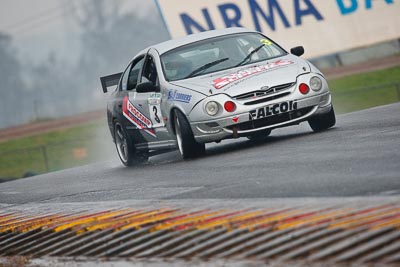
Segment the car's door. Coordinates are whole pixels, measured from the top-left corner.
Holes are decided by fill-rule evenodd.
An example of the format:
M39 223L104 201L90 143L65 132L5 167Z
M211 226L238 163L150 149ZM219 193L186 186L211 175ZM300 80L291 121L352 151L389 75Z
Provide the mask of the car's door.
M137 96L136 88L139 82L145 61L145 55L142 55L135 58L130 66L126 70L122 76L119 91L121 102L120 107L123 124L128 132L134 140L136 146L144 145L153 140L157 137L154 130L150 116L148 105L144 105Z
M166 117L163 110L161 109L162 95L160 88L160 85L158 73L155 61L156 56L153 51L149 51L145 58L144 66L139 79L139 83L150 83L154 89L154 90L147 92L136 92L133 101L143 108L143 114L150 120L149 127L148 131L147 131L145 136L149 143L156 143L160 145L165 141L170 139L170 135L166 130L164 118ZM151 133L147 132L151 130ZM155 134L156 138L153 138Z

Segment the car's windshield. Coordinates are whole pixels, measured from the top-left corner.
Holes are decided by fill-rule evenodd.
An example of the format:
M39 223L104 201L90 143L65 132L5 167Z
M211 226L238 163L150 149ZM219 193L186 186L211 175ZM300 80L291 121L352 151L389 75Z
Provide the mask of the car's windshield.
M204 40L177 48L164 53L161 57L162 66L167 81L174 81L227 69L256 62L263 61L281 56L287 54L284 50L261 34L255 33L242 33L223 36Z

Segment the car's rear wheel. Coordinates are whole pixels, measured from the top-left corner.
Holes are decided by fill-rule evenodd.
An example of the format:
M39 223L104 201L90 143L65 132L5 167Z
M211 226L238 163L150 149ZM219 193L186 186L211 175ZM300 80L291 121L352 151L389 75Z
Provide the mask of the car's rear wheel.
M197 143L194 137L189 123L184 115L180 111L176 110L174 112L174 120L175 118L174 124L176 137L179 150L181 154L184 159L195 158L201 156L205 154L205 144L201 143Z
M258 142L263 141L271 134L271 130L262 130L264 131L259 131L247 136L248 139L252 141Z
M122 163L126 166L133 166L142 163L147 162L148 158L147 154L136 152L134 146L131 140L122 126L119 122L115 122L114 125L115 144L118 155Z
M330 111L328 113L320 115L313 117L308 120L310 126L314 132L320 132L325 130L334 126L336 122L336 118L333 106L332 106Z

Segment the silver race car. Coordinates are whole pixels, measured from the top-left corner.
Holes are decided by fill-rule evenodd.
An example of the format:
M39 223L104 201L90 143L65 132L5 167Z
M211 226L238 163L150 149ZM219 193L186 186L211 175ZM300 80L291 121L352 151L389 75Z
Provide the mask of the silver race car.
M205 154L205 143L216 142L230 138L247 137L252 140L264 139L276 128L295 125L306 120L314 131L318 132L334 126L336 119L327 82L319 70L306 60L299 58L304 52L303 47L294 47L289 53L263 34L242 28L231 28L227 29L204 32L165 42L146 48L131 60L124 72L100 77L104 93L110 86L116 86L107 105L108 124L119 156L123 164L130 166L147 160L149 156L178 148L183 158L192 158Z

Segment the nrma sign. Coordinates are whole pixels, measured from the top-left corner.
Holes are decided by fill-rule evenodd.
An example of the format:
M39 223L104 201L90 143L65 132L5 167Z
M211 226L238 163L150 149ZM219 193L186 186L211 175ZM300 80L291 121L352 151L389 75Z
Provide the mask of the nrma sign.
M244 27L262 32L271 38L290 46L302 44L306 47L308 57L323 55L400 37L400 20L400 0L229 0L155 0L172 38L203 31L231 27Z
M262 22L266 23L269 30L275 31L277 22L281 22L287 29L295 25L301 25L304 17L311 16L316 20L323 20L323 17L316 7L312 3L310 0L294 0L294 10L293 14L286 14L278 0L268 0L267 8L265 9L255 0L248 0L248 7L250 11L253 29L254 28L259 31L263 31ZM221 19L223 20L225 27L243 27L243 14L239 6L233 3L226 3L217 6L218 12ZM182 22L185 28L186 33L190 34L196 31L200 31L216 29L208 8L203 8L201 12L203 16L203 25L191 17L189 13L181 13L180 16ZM303 2L304 6L300 7L300 2ZM291 23L291 18L293 22Z

